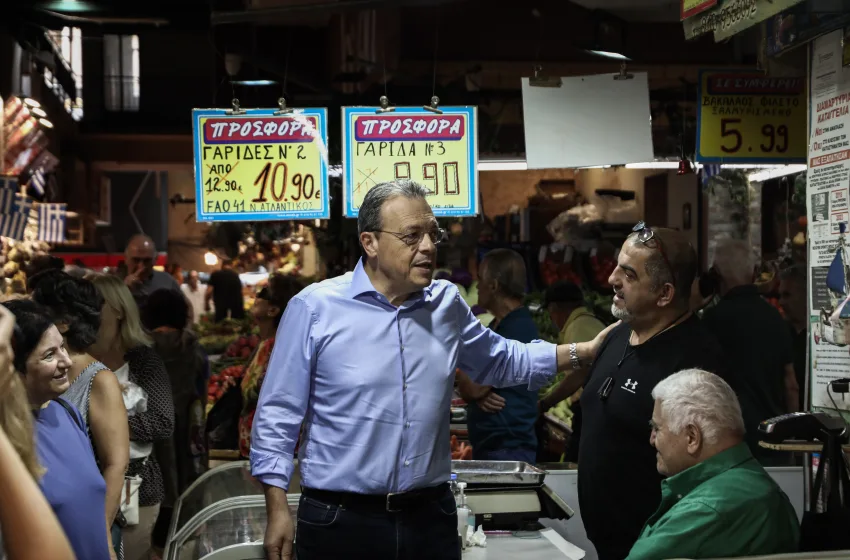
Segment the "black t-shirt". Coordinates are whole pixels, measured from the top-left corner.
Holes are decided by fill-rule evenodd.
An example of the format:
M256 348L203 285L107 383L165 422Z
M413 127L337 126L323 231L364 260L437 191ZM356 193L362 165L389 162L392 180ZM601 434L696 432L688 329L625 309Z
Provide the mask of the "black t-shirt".
M794 362L794 343L786 323L777 309L761 297L755 285L736 287L725 294L715 307L706 311L703 317L704 326L714 334L723 349L736 383L736 389L745 423L746 439L754 456L765 465L788 465L787 455L762 448L758 445L758 426L761 421L787 413L788 407L785 388L786 366Z
M233 318L240 319L244 317L244 303L242 291L242 284L237 272L231 269L224 269L213 272L210 276L208 284L213 288L213 299L215 306L216 316L216 320L220 320L227 317L227 311L230 311Z
M627 556L647 520L655 511L660 503L662 478L656 470L656 451L650 444L650 422L654 405L651 393L656 384L670 375L689 368L700 368L725 377L725 369L719 344L693 315L680 324L635 347L629 345L630 327L624 324L614 329L607 337L592 368L581 399L583 415L579 447L578 490L581 512L588 537L596 547L600 560L621 560ZM598 394L608 377L614 380L607 398L603 401Z

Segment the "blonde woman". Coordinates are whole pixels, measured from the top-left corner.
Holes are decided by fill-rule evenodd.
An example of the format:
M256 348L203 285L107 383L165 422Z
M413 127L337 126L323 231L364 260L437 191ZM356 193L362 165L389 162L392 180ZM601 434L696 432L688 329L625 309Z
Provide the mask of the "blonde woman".
M46 558L58 560L74 560L74 555L71 546L50 506L36 483L43 470L38 463L34 444L32 415L21 380L14 372L11 337L15 322L14 316L0 305L0 535L0 558L4 558L4 548L7 560L40 560Z
M152 347L153 342L142 326L137 306L129 290L121 279L106 275L93 275L88 277L104 298L97 340L88 351L114 372L122 384L132 383L143 389L147 396L147 411L130 415L128 419L130 435L130 464L126 475L143 477L139 497L140 512L138 525L125 527L122 534L125 560L145 560L151 553L151 535L164 494L162 474L153 450L154 443L171 438L174 426L174 411L170 383L164 363Z

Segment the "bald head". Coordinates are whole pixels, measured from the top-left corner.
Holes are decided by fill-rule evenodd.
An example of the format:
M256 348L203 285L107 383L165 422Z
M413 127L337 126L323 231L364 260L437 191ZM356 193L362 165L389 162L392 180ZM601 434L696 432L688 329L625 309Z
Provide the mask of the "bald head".
M670 284L674 287L676 303L683 308L688 308L692 285L697 273L698 265L696 252L686 236L678 231L666 228L652 228L654 235L652 239L645 243L640 241L638 234L632 234L629 238L629 242L634 246L650 252L645 263L646 273L651 279L655 291L665 284Z
M143 277L149 277L153 272L156 249L153 241L149 236L143 235L135 235L130 240L127 245L125 252L125 258L128 269L128 273L132 274L139 273Z

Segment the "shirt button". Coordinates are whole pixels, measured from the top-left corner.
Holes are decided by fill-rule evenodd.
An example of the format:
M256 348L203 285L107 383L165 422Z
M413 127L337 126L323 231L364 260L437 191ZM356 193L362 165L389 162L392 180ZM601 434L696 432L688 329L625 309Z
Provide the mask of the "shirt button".
M404 464L405 466L409 466L410 464L410 462L409 461L405 461Z
M409 428L410 426L410 422L408 421L407 423L406 421L405 428Z
M677 499L682 499L682 495L680 494L678 494L677 497Z
M408 385L406 382L403 386L403 388L405 391L408 387Z
M401 344L400 349L403 353L404 349L404 346L402 345Z

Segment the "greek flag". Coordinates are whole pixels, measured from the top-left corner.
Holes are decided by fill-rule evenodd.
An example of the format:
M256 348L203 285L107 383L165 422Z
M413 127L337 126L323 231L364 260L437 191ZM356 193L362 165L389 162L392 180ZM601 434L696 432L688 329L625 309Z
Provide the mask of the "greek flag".
M11 189L0 189L0 236L18 240L23 240L28 218L33 205L32 200Z
M33 172L30 178L29 187L39 196L43 196L45 191L46 181L46 177L43 168L39 168Z
M719 173L721 169L721 165L707 165L709 164L703 166L702 171L702 184L706 185L711 177Z
M41 203L38 207L38 231L37 240L53 243L61 243L65 241L66 209L66 204L62 203Z
M17 192L19 189L18 178L15 176L0 176L0 189L10 189Z

